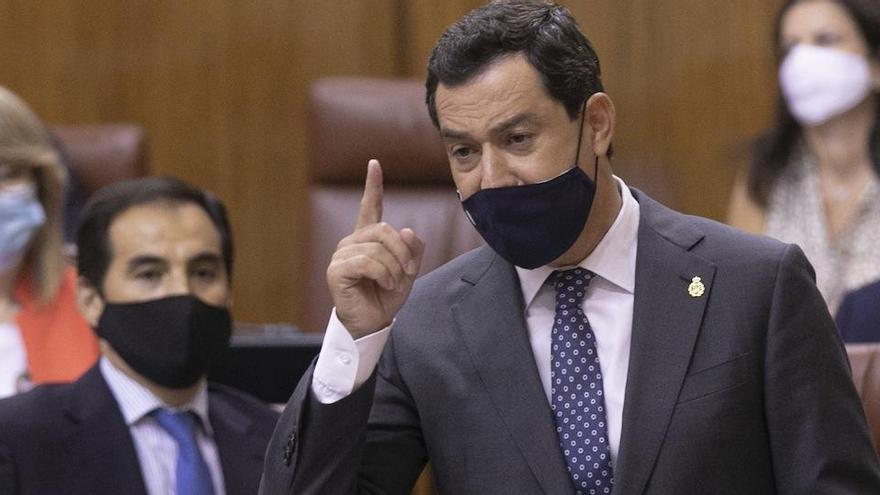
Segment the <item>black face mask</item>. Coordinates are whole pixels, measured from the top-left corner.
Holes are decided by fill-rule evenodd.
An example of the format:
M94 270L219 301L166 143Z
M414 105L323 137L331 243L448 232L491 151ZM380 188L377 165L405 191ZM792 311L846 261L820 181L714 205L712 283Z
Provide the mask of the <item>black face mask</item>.
M145 302L118 304L107 303L98 323L97 334L111 345L116 352L133 370L159 385L170 388L184 388L195 384L208 370L211 364L226 350L231 334L231 318L227 309L206 304L196 297L186 295L169 297Z
M573 245L584 229L596 194L596 184L578 167L578 161L583 125L582 115L575 164L572 168L557 177L540 183L517 186L483 189L475 193L461 203L470 221L490 247L506 260L519 267L531 269L546 265L561 256ZM598 172L598 157L596 157L595 172Z

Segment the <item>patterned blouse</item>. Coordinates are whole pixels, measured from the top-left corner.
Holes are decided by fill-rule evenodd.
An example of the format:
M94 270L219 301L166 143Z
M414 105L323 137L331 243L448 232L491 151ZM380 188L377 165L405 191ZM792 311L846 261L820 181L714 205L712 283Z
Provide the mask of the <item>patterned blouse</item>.
M863 191L857 212L836 239L830 239L826 226L826 216L823 205L818 166L814 159L805 153L799 153L778 178L769 198L767 213L767 235L786 242L798 244L803 250L816 271L817 284L833 315L846 294L880 279L880 188L876 175L872 174L870 182Z

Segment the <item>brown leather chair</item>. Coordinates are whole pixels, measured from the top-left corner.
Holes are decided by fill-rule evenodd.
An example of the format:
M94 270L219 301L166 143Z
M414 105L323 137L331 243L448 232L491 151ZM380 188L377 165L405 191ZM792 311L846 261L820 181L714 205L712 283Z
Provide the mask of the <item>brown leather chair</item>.
M424 102L424 86L418 81L360 78L332 78L315 81L309 92L309 122L311 146L310 187L311 224L308 316L306 329L319 332L325 328L332 304L326 285L326 268L339 240L352 232L359 207L368 159L375 158L381 162L384 174L384 220L397 228L410 227L426 242L421 274L427 273L458 255L481 244L480 237L464 216L451 179L447 158L438 133L429 119ZM414 488L413 495L428 495L436 493L427 468Z
M880 455L880 343L866 343L862 344L847 344L846 348L852 371L853 379L862 402L871 432L875 447Z
M64 148L71 167L77 178L83 200L102 187L116 181L148 175L146 138L144 129L139 125L120 123L118 124L61 125L50 126L50 130L58 139Z
M362 195L367 161L374 157L381 162L384 175L384 220L397 228L410 227L426 242L426 248L421 269L422 275L460 254L479 245L482 241L463 213L452 182L446 155L438 133L430 121L425 106L423 85L417 81L361 78L331 78L315 81L309 92L311 238L310 242L309 297L306 331L324 331L332 304L326 284L326 268L338 242L353 230Z

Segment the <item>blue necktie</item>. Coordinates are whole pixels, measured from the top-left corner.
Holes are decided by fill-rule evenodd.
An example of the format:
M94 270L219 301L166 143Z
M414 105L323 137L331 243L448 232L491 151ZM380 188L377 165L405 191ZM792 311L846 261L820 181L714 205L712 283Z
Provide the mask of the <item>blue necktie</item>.
M554 272L546 282L557 290L555 319L552 331L551 402L558 437L575 487L579 495L602 495L611 493L613 486L613 474L608 440L602 376L594 335L580 304L594 274L580 267L569 270Z
M197 419L194 414L188 411L175 412L167 409L157 409L152 414L160 426L174 439L178 446L178 453L176 469L176 495L214 495L213 483L209 469L202 456L196 440Z

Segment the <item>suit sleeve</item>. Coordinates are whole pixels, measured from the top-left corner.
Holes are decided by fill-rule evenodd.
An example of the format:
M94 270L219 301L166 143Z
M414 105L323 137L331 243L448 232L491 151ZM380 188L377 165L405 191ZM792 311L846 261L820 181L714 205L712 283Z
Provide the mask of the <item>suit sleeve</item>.
M260 493L264 495L287 494L408 494L426 462L425 449L414 404L396 372L392 337L387 345L378 367L369 380L347 397L330 404L324 404L315 399L310 389L314 365L307 371L287 405L267 450Z
M799 248L793 245L788 247L778 268L769 320L765 361L765 407L772 451L773 466L778 494L880 494L880 468L869 434L862 407L852 381L845 351L826 306L814 283L814 272Z

